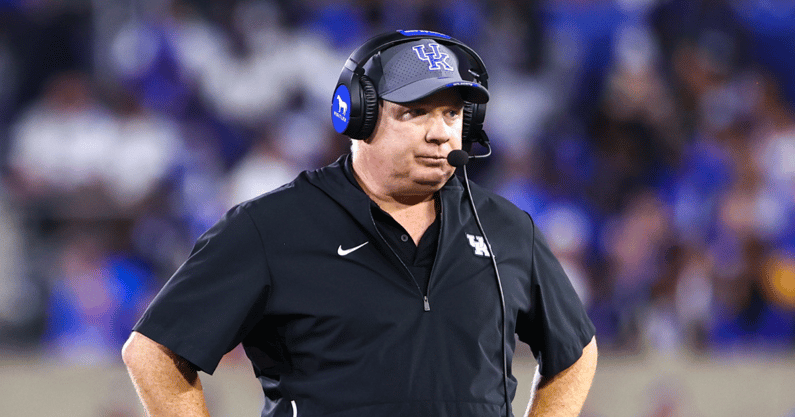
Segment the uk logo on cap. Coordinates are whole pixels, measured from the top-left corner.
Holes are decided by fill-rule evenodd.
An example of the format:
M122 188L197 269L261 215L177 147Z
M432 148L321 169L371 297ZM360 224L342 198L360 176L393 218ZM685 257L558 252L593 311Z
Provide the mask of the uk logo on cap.
M417 45L412 48L416 53L419 59L428 63L428 70L441 70L452 71L455 69L446 61L449 57L448 53L440 52L439 49L440 45L436 43L429 43L427 46L423 45Z

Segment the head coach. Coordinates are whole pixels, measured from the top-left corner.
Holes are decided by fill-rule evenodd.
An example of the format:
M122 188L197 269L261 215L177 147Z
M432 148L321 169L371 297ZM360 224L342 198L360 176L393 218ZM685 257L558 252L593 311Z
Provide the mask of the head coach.
M486 66L473 50L447 35L424 31L397 31L374 37L355 50L344 66L330 104L333 128L352 139L352 151L327 167L301 173L295 180L271 192L235 206L197 241L190 255L152 301L123 348L122 356L147 414L159 416L209 416L198 372L213 373L223 355L242 343L266 396L262 416L285 417L455 417L514 416L510 406L518 385L511 371L516 338L529 345L539 364L527 416L577 416L589 391L597 363L594 329L568 279L530 215L468 180L465 165L470 157L473 142L491 148L482 127L489 98Z

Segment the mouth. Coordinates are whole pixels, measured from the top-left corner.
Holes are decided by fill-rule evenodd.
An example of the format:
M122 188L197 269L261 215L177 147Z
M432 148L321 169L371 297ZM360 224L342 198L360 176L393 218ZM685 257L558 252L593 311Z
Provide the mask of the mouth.
M446 157L442 156L424 155L420 155L422 156L417 156L418 161L424 165L434 167L441 167L448 163L447 162Z
M423 155L418 155L417 158L425 160L438 161L442 161L446 160L446 156Z

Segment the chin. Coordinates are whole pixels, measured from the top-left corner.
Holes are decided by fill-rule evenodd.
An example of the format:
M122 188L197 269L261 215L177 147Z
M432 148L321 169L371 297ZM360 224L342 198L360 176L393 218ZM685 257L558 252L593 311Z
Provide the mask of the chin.
M438 172L431 174L419 176L413 182L423 187L427 187L436 191L442 187L451 177L453 174L453 172L443 172Z

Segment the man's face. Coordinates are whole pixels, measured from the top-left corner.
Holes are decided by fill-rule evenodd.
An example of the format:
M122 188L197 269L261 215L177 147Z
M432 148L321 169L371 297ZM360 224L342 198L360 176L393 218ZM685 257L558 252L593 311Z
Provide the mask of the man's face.
M371 170L370 175L379 181L382 186L406 195L431 193L437 191L453 175L455 168L448 164L446 157L452 150L461 149L462 143L463 109L464 103L456 90L447 89L415 102L400 104L384 101L380 108L377 125L373 134L369 139L359 144L358 153L367 168Z

